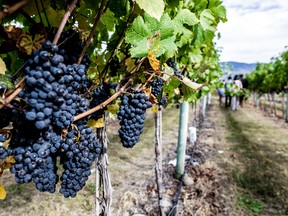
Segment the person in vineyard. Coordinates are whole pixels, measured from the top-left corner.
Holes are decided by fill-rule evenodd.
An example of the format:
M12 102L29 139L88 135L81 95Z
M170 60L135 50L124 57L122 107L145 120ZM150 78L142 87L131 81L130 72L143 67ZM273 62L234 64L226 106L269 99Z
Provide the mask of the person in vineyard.
M225 84L225 80L220 81L222 82L223 86L222 86L218 88L217 87L217 92L219 96L219 105L221 105L223 101L223 99L225 96L225 87L224 89Z
M242 84L243 91L239 98L240 106L243 107L244 97L245 99L245 93L248 88L248 80L245 78L244 78L243 74L240 74L240 80Z
M232 111L236 111L239 107L239 102L240 98L239 94L240 95L242 91L242 81L241 83L239 75L235 75L233 81L234 84L232 92L234 93L232 93L233 95L231 101L231 107Z
M232 77L230 76L228 76L228 78L225 84L225 107L227 108L231 106L231 92L233 84Z

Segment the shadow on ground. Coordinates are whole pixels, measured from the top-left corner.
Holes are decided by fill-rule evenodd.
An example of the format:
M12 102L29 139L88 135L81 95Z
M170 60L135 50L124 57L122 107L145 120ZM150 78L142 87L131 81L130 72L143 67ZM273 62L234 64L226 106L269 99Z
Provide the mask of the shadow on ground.
M231 145L231 150L237 153L237 158L239 166L232 165L231 174L238 186L244 189L244 191L251 195L256 199L259 199L265 206L262 213L273 215L277 214L286 215L288 214L288 184L287 171L284 166L288 164L288 159L283 155L276 155L274 150L271 145L271 140L267 140L264 142L260 139L255 139L249 132L255 131L255 127L259 129L259 136L270 128L260 128L263 126L256 121L245 122L241 122L235 119L234 114L222 108L221 112L225 112L227 126L230 135L227 138Z

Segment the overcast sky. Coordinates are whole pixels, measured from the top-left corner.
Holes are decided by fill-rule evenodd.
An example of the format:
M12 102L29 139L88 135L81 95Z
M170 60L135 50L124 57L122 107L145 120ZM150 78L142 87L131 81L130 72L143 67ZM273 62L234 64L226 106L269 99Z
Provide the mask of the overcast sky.
M219 23L218 30L221 34L221 38L216 42L219 49L222 50L220 57L220 61L235 61L249 63L253 63L258 62L265 63L269 62L272 57L278 56L288 45L288 0L223 0L223 3L227 10L227 15L228 21L225 23Z

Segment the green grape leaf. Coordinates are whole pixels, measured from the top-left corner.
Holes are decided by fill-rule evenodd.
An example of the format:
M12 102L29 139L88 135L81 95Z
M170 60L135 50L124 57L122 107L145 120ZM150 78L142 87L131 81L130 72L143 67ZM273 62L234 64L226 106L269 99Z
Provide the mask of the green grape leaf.
M4 75L6 71L7 70L6 65L2 58L0 58L0 74Z
M156 18L159 21L164 11L165 5L163 0L135 0L135 1L139 6L142 9L148 14L152 17Z
M191 62L196 63L197 63L201 62L203 58L201 50L198 48L199 49L195 48L191 51L193 52L190 52L190 58Z
M182 47L185 44L191 39L193 38L193 34L192 29L188 29L187 26L191 26L195 25L199 23L199 21L195 14L190 11L187 9L183 9L179 11L173 20L175 22L171 23L174 24L175 34L178 38L177 45L178 47Z
M57 10L57 11L52 8L51 6L47 6L46 8L45 6L45 11L48 17L49 22L52 27L59 27L60 24L64 16L65 12L64 10ZM42 17L45 17L45 13L43 11L41 14ZM46 24L46 19L43 20L45 26L48 26L48 24Z
M131 7L130 6L130 2L126 0L110 0L109 3L108 7L115 15L115 17L119 17L124 16L127 14ZM93 0L93 4L95 4L95 1Z
M173 74L174 76L174 70L165 63L164 64L164 68L165 74L163 74L163 77L164 81L168 80Z
M180 84L180 81L177 79L173 77L171 77L171 79L167 82L165 82L164 87L164 91L168 93L173 92L174 92L174 90L178 88Z
M206 95L210 90L208 86L202 86L201 91L202 89L202 94Z
M147 40L145 37L143 40L139 41L138 45L135 46L130 49L131 56L135 58L139 58L147 56L148 54Z
M195 90L194 90L186 85L184 83L181 87L182 92L184 97L184 100L186 100L190 98L191 96L195 94Z
M111 10L107 9L105 13L101 16L101 21L106 27L108 31L114 31L115 18L114 14Z
M11 60L10 66L10 70L12 73L12 74L16 73L19 69L24 63L24 59L22 58L21 57L20 53L16 51L12 51L14 52L9 52L8 54Z
M141 57L147 56L149 48L153 49L153 53L157 58L161 55L165 54L165 56L172 57L177 50L177 47L174 42L175 40L173 25L171 27L171 20L168 15L163 15L159 23L156 19L145 13L144 18L138 16L127 30L125 39L127 43L129 43L133 46L130 50L132 57L140 58ZM151 36L156 34L160 34L160 42L155 43L155 46L151 47L150 40Z
M10 90L11 88L11 90L15 89L14 85L13 84L8 77L2 74L0 74L0 91L6 90Z
M179 4L180 0L166 0L166 1L169 6L169 7L174 8L179 6Z
M183 9L179 11L174 19L174 21L183 24L181 25L186 24L190 26L195 25L199 23L199 21L195 14L189 10L187 9Z
M193 44L196 45L202 45L204 43L205 39L204 32L205 32L201 26L197 26L195 29L194 33Z
M173 37L174 33L174 29L173 22L167 13L164 13L159 23L159 27L161 34L161 39L170 38L168 37Z
M181 29L181 36L180 38L176 43L178 47L181 47L188 43L190 39L191 40L193 38L193 34L192 31L191 31L186 28L182 26L182 27L178 29Z
M125 38L126 42L131 44L136 45L141 41L144 39L148 38L152 34L145 23L144 22L143 18L140 16L138 16L133 22L131 26L127 29Z
M227 12L225 7L221 5L218 6L213 8L211 8L211 11L213 11L215 16L215 17L219 17L223 22L226 22L227 21L226 14Z
M216 31L216 27L213 24L214 20L215 22L215 18L212 14L211 10L210 9L206 9L202 11L200 15L200 23L203 28L205 31L208 30L214 32Z
M39 9L40 11L38 12L42 12L44 7L45 8L49 7L50 3L50 0L44 0L46 1L39 0L35 0L33 1L28 1L28 2L23 8L24 11L31 16L38 14L37 5L40 6ZM43 7L42 6L43 3Z
M178 48L177 47L175 43L175 36L174 36L163 40L161 40L159 44L160 44L160 51L158 52L158 56L162 55L163 53L165 57L165 59L169 59L169 58L174 56Z

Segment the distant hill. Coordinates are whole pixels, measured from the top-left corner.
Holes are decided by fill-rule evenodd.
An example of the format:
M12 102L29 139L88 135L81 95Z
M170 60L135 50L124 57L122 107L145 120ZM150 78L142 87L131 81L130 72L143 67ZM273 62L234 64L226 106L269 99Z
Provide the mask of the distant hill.
M255 69L257 64L258 63L245 63L230 61L226 62L220 62L221 68L223 69L224 73L224 78L228 76L229 75L233 76L232 77L236 74L242 74L244 75L249 73Z

